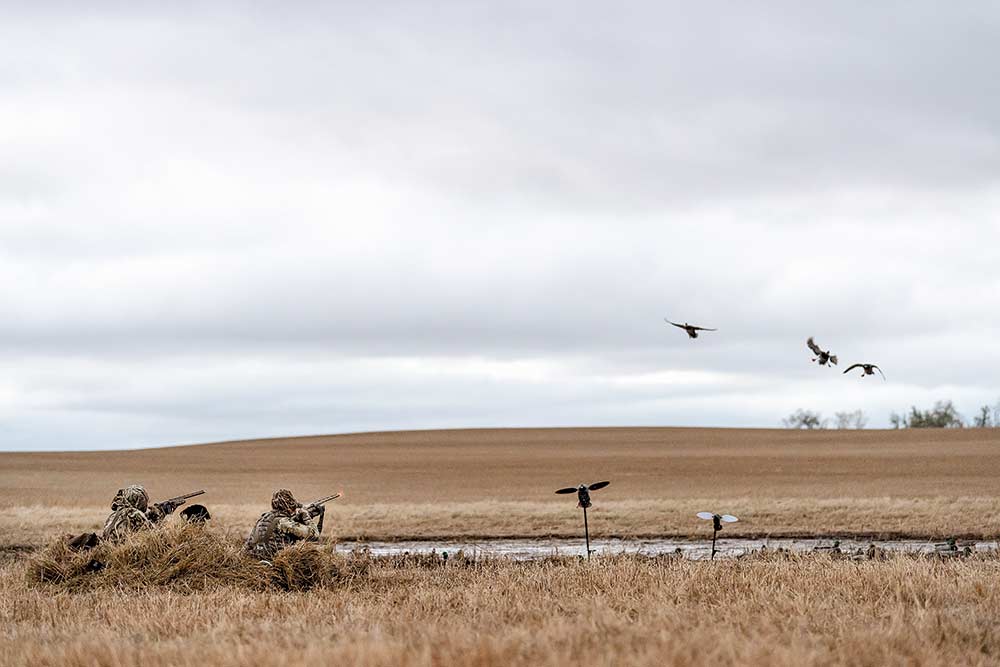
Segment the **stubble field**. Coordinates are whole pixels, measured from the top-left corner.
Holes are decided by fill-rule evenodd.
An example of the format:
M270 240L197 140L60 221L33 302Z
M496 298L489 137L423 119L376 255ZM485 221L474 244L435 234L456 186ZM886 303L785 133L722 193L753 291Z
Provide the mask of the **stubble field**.
M568 558L536 562L485 561L464 565L370 559L363 572L306 591L262 590L228 580L177 583L167 575L178 567L175 550L166 550L149 578L103 573L88 590L29 578L33 549L63 534L97 529L117 487L144 482L154 499L202 487L216 518L209 533L232 554L275 488L287 485L304 500L342 489L347 493L327 517L334 539L511 535L515 536L578 535L580 519L572 501L551 492L561 486L610 478L612 485L596 494L591 527L597 535L704 535L705 527L690 515L703 508L729 511L742 516L729 535L907 535L917 537L975 536L994 540L1000 532L1000 440L995 431L803 432L699 429L569 429L426 432L307 438L114 453L0 455L3 557L0 569L0 664L371 664L375 665L646 664L999 664L1000 560L994 555L942 559L899 556L883 560L838 560L826 555L768 556L712 562L618 556L583 562Z
M56 532L80 532L100 527L116 489L130 483L143 483L154 500L201 488L209 492L199 500L212 508L220 526L245 533L268 504L273 488L288 487L303 501L344 490L344 498L331 505L328 521L332 532L342 539L397 539L415 537L576 536L580 523L571 499L552 494L556 488L609 478L611 486L595 494L591 528L597 536L689 535L705 531L692 514L705 508L734 513L743 519L726 534L762 536L838 535L989 538L1000 533L1000 429L817 432L737 429L623 428L618 429L523 429L405 432L263 440L121 452L0 454L1 546L40 544Z

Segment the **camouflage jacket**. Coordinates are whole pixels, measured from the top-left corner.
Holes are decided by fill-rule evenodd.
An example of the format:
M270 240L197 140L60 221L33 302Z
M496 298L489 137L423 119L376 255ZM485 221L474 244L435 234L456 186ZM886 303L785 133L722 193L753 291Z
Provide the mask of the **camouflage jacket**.
M134 485L119 491L111 505L112 512L106 520L102 534L103 539L113 541L119 541L129 534L150 528L161 521L168 513L161 505L154 505L147 508L148 498L144 489Z
M256 523L244 545L244 551L248 554L261 559L270 559L283 548L301 540L317 540L319 534L315 524L308 522L304 522L287 513L273 510L261 515Z
M124 538L127 534L150 528L163 519L165 514L155 507L149 508L146 512L130 507L124 507L113 512L106 520L102 535L104 540L118 541Z

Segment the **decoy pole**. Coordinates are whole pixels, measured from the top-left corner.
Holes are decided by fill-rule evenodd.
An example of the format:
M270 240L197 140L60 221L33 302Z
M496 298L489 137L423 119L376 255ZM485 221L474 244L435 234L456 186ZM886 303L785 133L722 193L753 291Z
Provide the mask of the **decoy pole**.
M577 487L568 487L557 490L555 494L571 494L576 493L578 498L578 506L582 508L584 520L586 555L588 561L591 556L591 550L589 540L589 525L587 513L587 509L591 506L590 491L598 490L609 485L610 481L603 481L594 483L589 485L581 484Z
M698 512L697 515L701 519L713 521L713 533L710 560L713 560L717 552L716 546L718 533L723 527L722 522L730 523L738 521L737 517L728 514L722 515L710 512Z
M713 535L711 555L710 560L714 560L717 551L716 548L716 543L718 531L721 529L720 517L717 515L713 517Z

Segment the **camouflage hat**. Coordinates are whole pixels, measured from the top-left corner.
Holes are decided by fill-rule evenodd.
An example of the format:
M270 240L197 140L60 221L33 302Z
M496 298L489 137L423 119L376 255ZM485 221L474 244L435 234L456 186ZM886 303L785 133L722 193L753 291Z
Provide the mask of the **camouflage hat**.
M295 500L291 492L286 489L278 489L272 496L271 506L273 510L291 515L302 505Z
M131 485L118 491L112 504L112 510L116 511L125 507L131 507L143 512L147 509L149 497L144 487L137 485Z

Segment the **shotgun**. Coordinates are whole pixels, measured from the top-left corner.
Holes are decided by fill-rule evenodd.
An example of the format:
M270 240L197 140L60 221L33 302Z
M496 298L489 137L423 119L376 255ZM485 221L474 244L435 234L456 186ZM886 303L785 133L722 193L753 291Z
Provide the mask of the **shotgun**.
M307 505L303 508L306 511L313 517L319 516L319 521L317 525L318 532L322 534L325 515L325 504L341 496L341 493L337 493L332 495L322 498Z
M180 495L155 504L154 507L156 507L166 514L171 514L176 508L185 503L187 499L205 494L205 490L199 490L197 491Z

